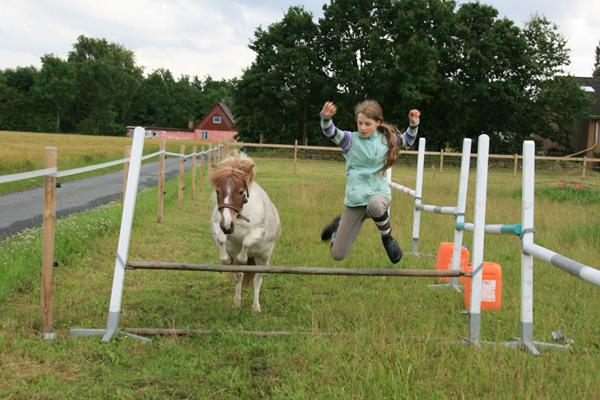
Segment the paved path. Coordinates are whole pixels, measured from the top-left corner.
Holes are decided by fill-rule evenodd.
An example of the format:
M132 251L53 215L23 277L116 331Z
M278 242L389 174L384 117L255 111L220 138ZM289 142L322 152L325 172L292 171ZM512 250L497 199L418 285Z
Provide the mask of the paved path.
M122 197L123 170L112 173L63 183L56 193L56 206L57 218L105 204ZM26 228L41 226L43 218L43 187L31 190L7 194L0 196L0 238L16 233ZM142 188L156 185L158 180L158 161L142 165L139 187ZM178 176L178 158L166 157L165 162L165 180ZM186 159L185 168L190 169L192 164L191 159Z

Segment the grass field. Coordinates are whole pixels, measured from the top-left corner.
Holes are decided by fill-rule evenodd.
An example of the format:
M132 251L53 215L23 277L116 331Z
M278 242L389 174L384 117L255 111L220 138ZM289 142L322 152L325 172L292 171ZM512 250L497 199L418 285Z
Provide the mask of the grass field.
M427 288L432 279L283 276L265 276L261 294L262 314L250 312L251 293L244 293L242 310L233 309L233 284L226 275L188 272L131 271L126 274L121 324L126 327L167 327L211 329L219 334L156 339L148 345L122 336L104 345L96 338L68 338L68 328L105 326L120 218L118 203L58 221L55 320L58 339L52 342L41 341L39 299L39 232L34 230L12 237L0 246L0 398L19 399L141 398L282 399L447 399L463 398L526 399L600 399L600 290L541 262L535 262L534 339L550 341L551 332L559 329L575 341L573 352L545 351L539 358L500 346L480 350L444 342L437 338L460 339L468 336L462 296L450 290ZM330 259L327 245L319 240L321 228L341 209L345 177L342 163L301 160L294 175L290 159L257 158L258 179L280 210L282 231L271 265L362 267L390 267L374 225L367 221L347 260L338 263ZM164 225L155 223L156 190L150 189L139 194L129 259L218 263L218 252L210 237L208 223L211 209L206 191L193 203L187 193L184 210L177 210L176 182L168 183ZM594 199L599 193L593 188L564 195L557 182L574 178L538 171L540 193L536 198L536 242L597 268L600 242L600 209ZM500 263L503 269L503 309L482 313L482 340L501 343L519 335L520 244L516 237L486 236L485 260ZM520 222L520 178L512 179L512 172L492 171L488 181L487 223L511 223ZM430 204L451 205L456 201L458 170L449 168L442 174L426 170L423 198ZM452 240L452 218L424 213L421 228L423 252L435 253L438 243ZM392 211L394 233L404 250L410 249L412 201L400 194L394 196ZM262 338L231 334L236 330L284 330L296 333L286 337ZM405 256L398 268L434 268L434 258ZM413 187L415 168L397 167L393 179ZM473 190L469 192L467 219L471 221ZM470 248L471 234L465 234L465 242Z
M10 174L35 170L44 168L45 146L57 147L58 161L58 167L59 171L116 160L124 158L125 146L131 146L131 138L125 137L98 136L67 134L55 134L20 132L0 131L0 176ZM35 178L0 185L0 194L29 189L43 186L43 178ZM187 154L192 153L192 146L196 143L198 152L202 143L189 141L167 141L167 151L180 152L180 145L185 145ZM103 174L124 168L120 165L73 176L63 177L61 181L68 181L94 175ZM144 154L154 153L159 150L159 142L155 139L146 139ZM148 161L156 161L157 157Z

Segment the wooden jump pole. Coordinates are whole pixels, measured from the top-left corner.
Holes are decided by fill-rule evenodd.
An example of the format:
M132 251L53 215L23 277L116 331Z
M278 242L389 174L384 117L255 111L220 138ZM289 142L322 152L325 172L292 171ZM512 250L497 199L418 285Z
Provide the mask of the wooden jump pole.
M183 203L184 181L184 172L185 150L185 146L181 144L180 148L179 167L178 192L178 206L180 210L183 208Z
M158 187L157 214L157 222L162 224L164 213L164 189L165 167L165 156L164 152L166 147L165 140L160 140L160 149L161 153L159 156L159 164Z
M56 176L45 175L44 192L43 227L42 256L42 284L41 303L43 339L48 340L55 339L56 335L53 329L53 288L54 290L53 277L55 242L56 201ZM57 147L45 147L45 168L52 168L57 166Z
M422 277L449 277L470 276L462 271L424 269L379 269L357 268L332 268L298 267L260 266L248 265L215 265L205 264L183 263L149 262L128 262L127 269L175 270L186 271L225 272L249 272L271 274L325 275L362 276L399 276Z

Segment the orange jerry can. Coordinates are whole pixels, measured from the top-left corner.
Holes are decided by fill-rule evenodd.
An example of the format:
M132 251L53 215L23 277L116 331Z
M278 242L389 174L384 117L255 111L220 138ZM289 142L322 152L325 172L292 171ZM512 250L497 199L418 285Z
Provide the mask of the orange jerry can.
M439 246L436 261L436 270L449 270L451 267L453 248L453 242L441 242ZM467 248L463 246L461 250L460 263L460 269L464 271L464 267L468 266L470 256L470 252ZM446 282L450 282L450 277L442 277L439 279Z
M502 269L499 264L492 262L484 262L483 265L482 286L481 297L481 309L497 310L501 308L502 290ZM470 305L471 295L471 284L472 278L464 278L464 306L468 309ZM471 272L471 265L469 265L468 272Z

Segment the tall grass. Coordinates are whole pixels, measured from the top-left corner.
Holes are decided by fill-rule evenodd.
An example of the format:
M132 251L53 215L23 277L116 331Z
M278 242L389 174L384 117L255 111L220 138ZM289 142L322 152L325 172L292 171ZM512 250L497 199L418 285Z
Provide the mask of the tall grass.
M73 326L102 327L105 323L113 271L119 214L117 203L99 210L72 217L74 227L86 226L86 221L105 218L105 228L84 228L88 235L64 225L59 247L75 244L56 272L56 326L59 337L55 342L41 342L39 315L39 262L27 259L35 255L35 249L0 269L23 268L23 284L0 305L0 397L59 399L84 398L353 399L426 399L485 398L514 399L599 398L600 338L598 288L540 262L535 263L535 339L549 341L551 332L560 329L574 341L574 352L546 351L538 358L496 345L477 350L439 339L459 340L468 334L462 296L450 290L427 288L432 279L283 276L265 276L261 294L262 314L250 312L251 292L244 294L242 310L233 309L233 283L223 274L134 270L126 274L121 323L125 327L173 327L210 329L220 334L175 338L157 338L147 345L122 336L104 346L95 338L68 338L67 331ZM283 231L272 258L272 265L363 267L391 267L373 223L367 220L346 261L332 262L327 245L319 240L321 227L341 210L345 177L342 163L301 160L294 176L291 160L258 158L258 182L265 188L280 211ZM187 197L183 210L177 210L176 181L168 183L165 223L155 224L156 190L146 190L139 195L130 250L131 260L181 261L218 263L218 253L207 228L211 209L206 191L194 203ZM580 202L562 203L540 195L536 198L536 242L591 265L598 265L596 227L600 221L600 209ZM517 237L486 236L485 259L503 265L503 309L482 314L482 339L499 343L519 335L520 246ZM512 179L512 172L492 172L489 178L488 223L519 222L520 198L513 196L521 182ZM456 200L458 170L450 169L441 174L427 169L423 196L428 204L453 205ZM421 250L435 254L438 243L452 240L452 221L450 217L423 214ZM410 249L412 202L399 194L394 196L391 213L394 233L404 250ZM237 330L286 330L294 333L288 337L260 338L231 334ZM434 268L434 258L406 256L397 268ZM397 168L393 179L412 187L415 168ZM556 175L539 173L540 180L555 179ZM472 191L466 219L472 220ZM0 255L9 250L9 242L0 244ZM29 238L28 247L38 247L38 243ZM471 235L465 234L465 242L470 245Z

